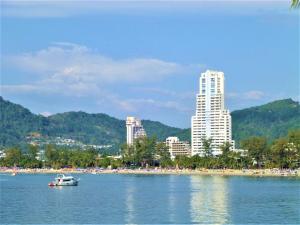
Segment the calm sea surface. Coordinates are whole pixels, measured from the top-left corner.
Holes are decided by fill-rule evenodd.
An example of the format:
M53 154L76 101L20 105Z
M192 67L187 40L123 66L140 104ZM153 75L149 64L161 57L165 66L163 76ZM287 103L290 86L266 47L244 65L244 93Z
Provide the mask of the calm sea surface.
M0 219L2 224L9 223L27 224L32 223L54 223L58 224L69 223L77 224L82 223L116 223L120 224L155 223L189 223L240 224L253 223L268 224L273 223L300 224L300 178L271 178L237 177L206 176L168 175L74 175L81 179L78 187L49 188L47 185L56 175L22 175L12 176L0 174L1 193L0 198Z

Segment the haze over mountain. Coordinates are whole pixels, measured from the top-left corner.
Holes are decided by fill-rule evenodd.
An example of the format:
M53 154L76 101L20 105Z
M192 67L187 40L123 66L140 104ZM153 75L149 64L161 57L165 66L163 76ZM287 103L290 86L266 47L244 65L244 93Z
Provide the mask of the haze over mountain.
M93 144L100 145L113 144L112 152L118 149L119 145L125 142L126 132L125 121L110 116L102 113L92 114L86 113L81 111L77 112L70 112L55 114L48 117L31 113L29 110L20 105L9 102L0 97L0 107L1 111L0 120L0 146L6 147L26 144L26 137L33 132L37 132L45 137L57 137L70 138L81 142L85 144ZM250 136L266 136L271 141L281 136L285 136L290 129L300 129L300 103L289 99L275 101L264 105L235 111L232 112L233 137L237 144L241 140ZM182 140L190 141L190 129L184 129L167 126L159 122L148 120L143 120L142 122L148 136L156 136L159 140L163 140L169 136L177 136Z

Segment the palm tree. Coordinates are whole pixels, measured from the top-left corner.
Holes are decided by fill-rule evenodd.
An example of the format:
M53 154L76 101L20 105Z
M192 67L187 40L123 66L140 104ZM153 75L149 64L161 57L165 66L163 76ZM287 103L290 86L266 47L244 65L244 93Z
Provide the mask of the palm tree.
M291 8L294 8L295 9L300 7L300 1L298 0L291 0Z

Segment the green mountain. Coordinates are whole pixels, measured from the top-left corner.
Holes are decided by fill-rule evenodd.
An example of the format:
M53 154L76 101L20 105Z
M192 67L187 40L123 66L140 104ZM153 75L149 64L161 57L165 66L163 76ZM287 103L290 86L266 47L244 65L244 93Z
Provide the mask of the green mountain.
M113 145L111 151L117 150L120 144L125 142L126 133L125 121L114 118L102 113L96 114L91 114L83 112L71 112L61 113L46 117L32 113L27 109L19 105L7 101L0 97L0 146L11 146L18 145L22 146L28 142L28 135L33 132L39 133L46 139L58 137L69 138L79 141L85 144L105 145L109 144ZM271 140L280 136L285 136L289 129L300 129L300 108L299 103L290 99L286 99L273 102L260 106L236 111L232 112L233 136L237 143L241 140L250 136L259 135L265 136ZM171 127L158 122L143 119L142 123L146 131L149 136L156 136L159 140L163 140L169 136L177 136L182 140L190 141L190 129L183 129Z
M90 114L83 112L71 112L61 113L46 117L34 114L20 105L9 102L0 97L0 131L0 146L12 146L17 145L24 146L28 141L28 137L33 131L40 134L47 139L58 137L73 139L81 142L85 144L104 145L112 144L113 146L112 150L117 150L120 144L125 143L126 133L125 121L114 118L102 113L96 114ZM164 140L167 136L180 134L185 129L176 128L165 125L161 123L148 120L143 120L142 122L146 131L149 136L156 136L160 140Z
M241 110L234 111L231 113L232 119L233 138L238 141L246 138L250 136L265 136L271 141L281 136L286 136L288 130L296 129L300 129L300 107L299 102L296 102L291 99L285 99L272 102L261 106L253 107Z

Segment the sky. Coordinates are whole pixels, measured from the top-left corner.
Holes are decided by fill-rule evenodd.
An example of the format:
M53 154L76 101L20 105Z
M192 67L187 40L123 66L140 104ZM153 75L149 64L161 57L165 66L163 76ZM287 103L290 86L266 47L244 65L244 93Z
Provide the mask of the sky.
M105 113L121 119L131 116L158 121L172 126L185 128L190 126L190 118L195 112L196 97L199 87L198 81L200 74L208 69L212 70L223 71L225 75L225 106L231 111L259 105L275 100L290 98L299 101L300 76L299 67L299 10L291 10L288 0L245 1L239 0L226 1L222 0L166 1L128 1L124 0L100 1L41 0L37 1L13 0L9 1L1 0L1 95L5 99L22 105L37 114L48 116L52 114L69 111L83 111L91 113Z

